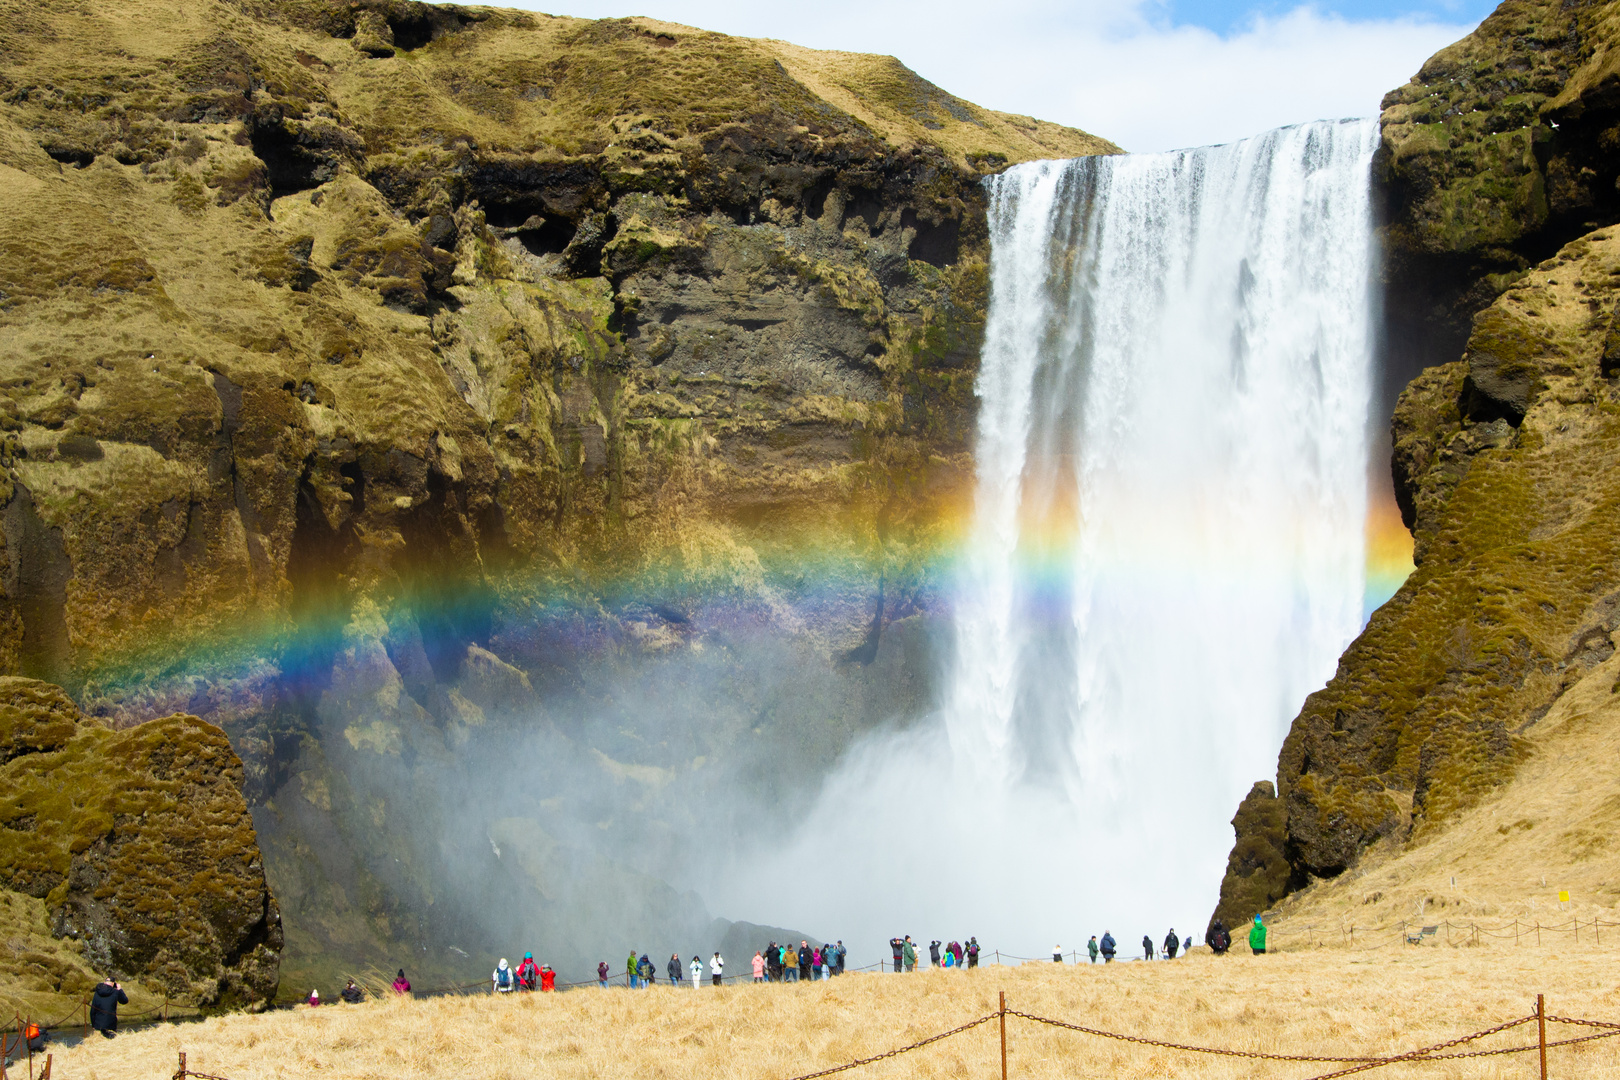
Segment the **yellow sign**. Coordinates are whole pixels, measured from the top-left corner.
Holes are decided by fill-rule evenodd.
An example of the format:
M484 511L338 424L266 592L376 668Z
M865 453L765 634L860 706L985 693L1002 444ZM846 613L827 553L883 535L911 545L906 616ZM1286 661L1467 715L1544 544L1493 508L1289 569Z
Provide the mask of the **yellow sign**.
M1570 893L1566 890L1561 890L1558 894L1558 899L1560 903L1567 903L1570 899Z

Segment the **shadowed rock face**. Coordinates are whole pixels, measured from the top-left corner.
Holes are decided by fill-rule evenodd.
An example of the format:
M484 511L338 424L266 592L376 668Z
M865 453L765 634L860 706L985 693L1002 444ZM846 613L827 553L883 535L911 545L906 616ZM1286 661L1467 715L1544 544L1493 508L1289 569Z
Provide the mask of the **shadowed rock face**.
M154 720L120 732L81 716L73 701L56 686L27 679L0 676L0 866L0 886L45 901L55 936L80 943L84 960L93 970L142 981L190 1004L226 1007L264 1005L275 996L282 939L279 912L268 888L248 809L240 793L241 765L221 730L186 715Z
M519 896L542 925L589 903L544 889L570 866L634 884L627 909L709 924L671 885L671 834L694 825L664 785L790 810L849 741L877 723L920 716L932 703L939 560L971 478L972 388L989 287L981 176L1016 161L1114 150L1090 135L962 103L888 58L814 52L639 19L594 22L399 0L122 0L94 11L8 6L0 90L0 325L9 349L0 407L5 587L0 599L0 670L52 679L116 729L179 711L205 717L230 733L295 953L358 967L399 951L427 978L524 924L486 899ZM517 757L526 773L505 807L468 798ZM573 835L559 804L593 815L590 836ZM499 843L496 822L522 821L531 843ZM588 797L547 803L565 783Z

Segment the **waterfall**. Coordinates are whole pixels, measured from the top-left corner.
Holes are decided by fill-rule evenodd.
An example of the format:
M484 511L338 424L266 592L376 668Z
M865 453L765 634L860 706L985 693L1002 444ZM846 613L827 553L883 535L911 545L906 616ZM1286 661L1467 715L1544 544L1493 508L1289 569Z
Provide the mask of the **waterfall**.
M840 867L836 887L807 883L782 916L830 933L968 935L1033 954L1110 928L1125 944L1175 928L1201 938L1232 844L1229 818L1253 780L1273 776L1278 746L1307 694L1324 684L1361 622L1373 325L1369 166L1379 135L1374 120L1284 128L1237 144L1172 153L1027 163L990 180L991 300L980 374L977 499L955 599L955 654L940 724L869 741L830 780L798 840L807 865Z

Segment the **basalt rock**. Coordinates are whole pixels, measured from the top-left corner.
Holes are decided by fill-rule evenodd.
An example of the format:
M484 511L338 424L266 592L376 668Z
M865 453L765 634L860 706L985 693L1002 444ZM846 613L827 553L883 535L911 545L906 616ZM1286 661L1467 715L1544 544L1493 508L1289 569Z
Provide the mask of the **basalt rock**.
M44 901L54 936L76 942L90 970L135 980L185 1003L209 1007L263 1006L275 996L282 936L277 906L267 886L249 811L240 793L241 765L221 730L188 715L156 720L119 732L83 715L61 689L30 679L0 677L0 743L7 757L0 771L0 887Z

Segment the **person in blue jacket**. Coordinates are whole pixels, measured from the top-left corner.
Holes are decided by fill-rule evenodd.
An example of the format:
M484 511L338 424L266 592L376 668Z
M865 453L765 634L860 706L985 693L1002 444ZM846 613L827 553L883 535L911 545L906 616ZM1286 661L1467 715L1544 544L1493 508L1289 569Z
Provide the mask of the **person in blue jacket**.
M1106 930L1100 944L1105 963L1109 963L1113 962L1117 949L1117 944L1111 933Z

